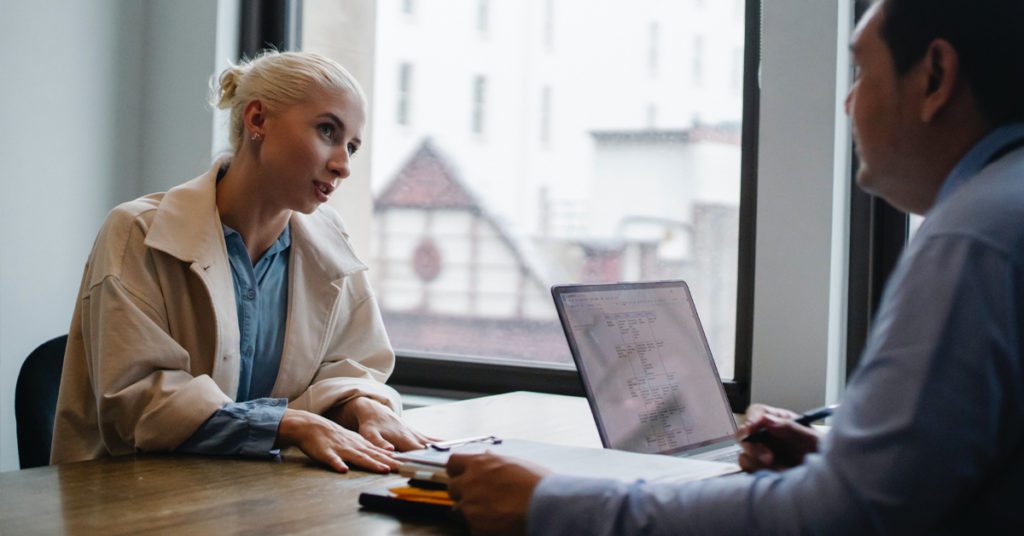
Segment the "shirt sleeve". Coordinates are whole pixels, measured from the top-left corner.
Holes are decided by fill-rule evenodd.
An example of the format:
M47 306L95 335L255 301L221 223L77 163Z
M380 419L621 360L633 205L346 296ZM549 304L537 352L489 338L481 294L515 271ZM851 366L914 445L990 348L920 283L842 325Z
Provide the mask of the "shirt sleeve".
M877 316L860 369L851 380L831 432L822 445L820 454L810 455L801 466L784 472L763 472L677 484L631 484L557 476L547 476L536 489L528 512L529 533L646 534L734 533L927 533L966 520L996 469L1004 464L1024 426L1024 373L1021 361L1020 271L1003 251L968 236L930 237L900 264Z
M287 398L262 398L239 403L228 403L218 410L187 440L176 449L177 452L196 454L259 457L277 456L279 450L273 448L279 424L287 407Z

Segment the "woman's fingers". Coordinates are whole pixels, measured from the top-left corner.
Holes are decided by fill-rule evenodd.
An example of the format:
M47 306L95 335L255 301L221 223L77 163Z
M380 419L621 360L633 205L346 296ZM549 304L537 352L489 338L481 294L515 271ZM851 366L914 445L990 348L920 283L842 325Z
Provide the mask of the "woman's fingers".
M374 444L372 441L360 435L347 430L341 429L341 434L344 438L344 448L341 453L345 459L362 467L381 472L387 472L398 468L400 464L393 456L392 451Z
M390 452L395 450L395 446L390 442L384 438L382 434L377 429L371 428L367 428L360 430L360 435L365 438L368 442L377 447Z
M349 469L340 456L332 452L327 452L329 453L325 456L327 464L334 470L340 473L347 473Z
M386 473L398 468L399 462L388 456L383 456L376 452L367 450L347 449L342 456L352 463L365 469L370 470L375 472Z

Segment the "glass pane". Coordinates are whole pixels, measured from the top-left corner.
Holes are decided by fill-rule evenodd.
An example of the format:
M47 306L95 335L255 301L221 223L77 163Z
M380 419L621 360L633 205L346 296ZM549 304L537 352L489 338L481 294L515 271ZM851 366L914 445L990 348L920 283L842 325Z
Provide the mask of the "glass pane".
M742 94L743 2L564 0L479 1L395 2L305 0L305 48L333 57L345 65L371 65L372 83L368 144L374 209L369 221L355 221L345 213L350 231L367 233L370 251L364 251L394 346L400 351L572 363L548 290L553 283L583 283L684 278L689 282L722 378L732 378L735 333ZM376 35L352 42L371 27Z

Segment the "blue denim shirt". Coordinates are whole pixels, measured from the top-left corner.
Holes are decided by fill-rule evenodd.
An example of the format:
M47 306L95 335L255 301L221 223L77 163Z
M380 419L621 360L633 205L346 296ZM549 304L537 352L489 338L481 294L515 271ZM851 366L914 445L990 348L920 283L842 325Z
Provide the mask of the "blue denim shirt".
M270 397L278 372L284 340L288 306L288 271L290 244L290 227L286 227L279 237L253 266L241 235L230 227L223 225L226 246L233 279L240 337L240 375L236 402L227 404L214 413L177 451L199 454L265 456L277 454L273 447L279 423L287 406L287 399Z

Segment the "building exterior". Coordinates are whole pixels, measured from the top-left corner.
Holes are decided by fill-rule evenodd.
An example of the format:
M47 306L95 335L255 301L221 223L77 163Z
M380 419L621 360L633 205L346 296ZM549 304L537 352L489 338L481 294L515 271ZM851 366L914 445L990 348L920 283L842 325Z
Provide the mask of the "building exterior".
M409 351L490 355L544 361L569 360L547 288L554 283L676 278L688 279L723 374L731 370L734 323L742 87L743 1L637 0L626 9L616 0L408 0L380 3L355 18L321 0L306 1L306 20L323 12L342 41L375 23L371 58L350 44L330 49L343 64L372 65L373 82L368 146L372 163L371 271L396 348ZM504 342L496 352L474 336L485 332ZM447 330L447 339L465 340L465 348L440 347L446 339L429 335ZM552 334L552 343L535 345L541 332Z

